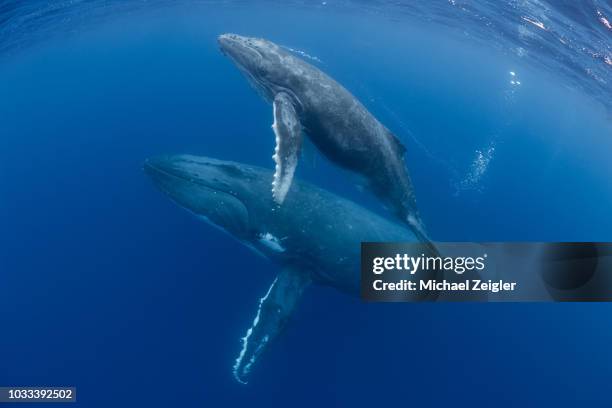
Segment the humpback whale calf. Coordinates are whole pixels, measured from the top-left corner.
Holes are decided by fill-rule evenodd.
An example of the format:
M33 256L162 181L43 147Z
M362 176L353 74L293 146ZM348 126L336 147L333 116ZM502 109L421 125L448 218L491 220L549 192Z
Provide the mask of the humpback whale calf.
M273 128L276 138L276 146L273 158L276 164L272 187L273 198L280 205L285 199L295 171L302 142L302 133L306 134L316 147L331 161L341 167L365 176L368 186L378 198L393 208L400 218L416 228L418 233L423 230L414 195L412 184L403 159L405 148L395 135L377 120L349 91L319 69L286 51L277 45L265 39L245 37L234 34L222 34L218 39L221 51L233 61L265 99L273 105Z
M275 205L269 193L269 184L274 175L269 170L239 163L186 155L177 155L146 160L144 168L157 187L180 206L187 209L200 218L218 227L280 266L280 272L259 302L259 307L251 327L247 331L233 369L234 377L244 383L254 364L271 341L282 331L304 290L312 283L330 286L350 294L358 294L360 278L360 243L366 241L388 241L419 242L411 229L403 224L392 222L356 204L310 184L298 181L294 182L283 206Z

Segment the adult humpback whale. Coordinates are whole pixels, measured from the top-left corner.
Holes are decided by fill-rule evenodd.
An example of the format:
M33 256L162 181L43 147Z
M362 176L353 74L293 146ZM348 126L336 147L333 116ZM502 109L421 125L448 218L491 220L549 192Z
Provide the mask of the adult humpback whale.
M147 160L145 170L160 189L179 205L189 210L201 218L219 227L280 266L281 270L268 291L260 301L256 317L243 339L242 348L234 366L234 377L244 383L252 367L266 347L284 327L302 293L309 284L314 283L331 286L345 292L359 294L359 274L360 244L364 241L417 241L415 234L406 226L392 222L336 195L304 182L295 181L283 206L276 206L269 194L269 184L274 175L268 170L243 164L202 157L180 155Z
M381 199L392 207L400 218L422 231L422 224L417 209L412 184L403 159L405 148L395 135L383 125L346 89L319 69L291 54L272 42L262 39L245 37L233 34L224 34L217 38L222 52L231 58L252 84L268 102L272 102L274 122L273 127L276 138L276 148L273 158L276 164L272 188L273 196L276 202L282 204L286 196L296 168L304 131L321 152L337 165L365 176L371 190Z

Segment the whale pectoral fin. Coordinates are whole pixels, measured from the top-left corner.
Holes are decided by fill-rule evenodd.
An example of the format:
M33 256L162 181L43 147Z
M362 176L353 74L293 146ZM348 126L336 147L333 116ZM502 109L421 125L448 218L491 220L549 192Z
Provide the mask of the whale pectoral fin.
M282 204L291 185L297 164L302 141L301 125L292 100L287 94L282 92L276 95L273 104L273 110L274 122L272 126L276 139L276 143L275 152L273 158L276 164L272 187L272 191L274 199L278 204Z
M246 378L250 372L253 365L258 359L267 346L284 328L293 310L304 290L311 282L309 274L292 268L286 268L276 278L266 294L260 301L258 311L253 323L242 340L242 349L233 367L233 373L236 380L242 383L247 383Z

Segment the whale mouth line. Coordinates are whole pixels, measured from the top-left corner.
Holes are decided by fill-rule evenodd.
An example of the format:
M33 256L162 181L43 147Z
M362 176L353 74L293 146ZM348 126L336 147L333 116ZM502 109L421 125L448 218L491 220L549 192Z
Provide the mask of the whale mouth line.
M186 175L180 172L174 172L160 166L156 165L149 160L146 160L143 167L145 171L153 174L157 173L166 177L172 178L193 184L205 189L213 193L217 193L226 195L234 198L240 200L236 195L222 189L218 189L195 178L186 176Z

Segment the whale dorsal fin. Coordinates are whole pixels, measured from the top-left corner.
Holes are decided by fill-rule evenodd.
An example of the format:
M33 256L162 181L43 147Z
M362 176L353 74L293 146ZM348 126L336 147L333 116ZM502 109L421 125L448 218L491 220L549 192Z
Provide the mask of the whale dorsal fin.
M309 273L290 267L286 267L273 282L265 296L261 298L256 316L251 326L242 340L242 349L233 367L234 376L240 383L245 383L253 365L272 340L283 330L304 290L310 284L311 280Z
M272 187L272 191L274 199L278 204L282 204L291 185L292 181L298 161L298 156L302 142L302 138L301 125L291 97L282 91L275 96L273 104L273 108L274 122L272 126L276 139L276 143L275 152L273 158L276 164Z
M403 156L406 152L406 148L398 137L393 133L387 129L387 136L393 145L395 149L395 150L399 156Z

